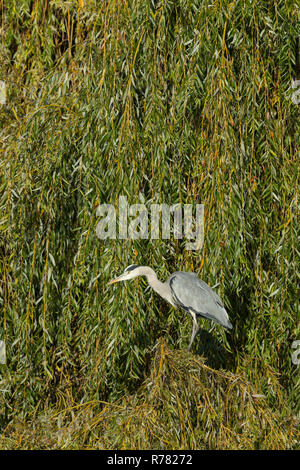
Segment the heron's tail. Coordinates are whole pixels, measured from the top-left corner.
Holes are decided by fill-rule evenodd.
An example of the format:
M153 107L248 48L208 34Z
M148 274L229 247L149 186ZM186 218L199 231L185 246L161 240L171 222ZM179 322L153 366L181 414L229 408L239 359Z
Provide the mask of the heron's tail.
M229 319L229 318L228 314L226 310L222 305L221 311L219 311L218 320L217 322L221 324L224 327L228 329L232 329L233 327Z
M197 317L199 316L204 318L209 319L221 325L226 328L230 329L234 328L229 320L227 312L224 307L222 307L221 314L221 316L219 312L218 316L207 313L202 313L196 312L194 311L196 313ZM189 309L193 311L193 310L191 308Z
M224 307L223 306L223 311L222 326L228 329L232 329L233 327L233 326L230 321L228 315L228 314Z

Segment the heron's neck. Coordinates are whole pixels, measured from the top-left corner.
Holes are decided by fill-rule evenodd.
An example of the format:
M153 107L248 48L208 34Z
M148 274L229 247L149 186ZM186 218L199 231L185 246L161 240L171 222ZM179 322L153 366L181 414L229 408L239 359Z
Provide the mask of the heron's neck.
M148 267L144 267L144 271L143 275L145 275L147 279L149 285L162 297L174 306L175 306L172 297L170 288L168 284L166 283L161 282L157 277L156 273L154 272L152 268Z

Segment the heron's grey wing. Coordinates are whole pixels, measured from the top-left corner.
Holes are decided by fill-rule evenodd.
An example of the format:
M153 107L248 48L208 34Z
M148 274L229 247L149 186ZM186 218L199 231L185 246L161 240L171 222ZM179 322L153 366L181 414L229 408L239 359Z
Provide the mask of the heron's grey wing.
M226 311L219 296L214 292L212 288L203 281L199 279L195 273L181 272L174 272L169 279L169 284L174 298L178 305L188 311L191 311L206 318L210 319L228 328L232 328Z

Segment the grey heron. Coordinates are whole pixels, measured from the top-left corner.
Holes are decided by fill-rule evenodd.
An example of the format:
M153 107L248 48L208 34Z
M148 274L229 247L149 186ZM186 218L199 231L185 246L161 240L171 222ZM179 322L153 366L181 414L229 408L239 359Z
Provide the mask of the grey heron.
M133 279L139 276L145 276L150 286L162 297L174 307L181 307L191 315L193 320L193 328L190 342L188 348L190 350L199 328L197 321L197 317L203 317L211 320L229 329L232 328L228 315L219 296L215 293L213 289L209 286L194 273L178 271L170 275L166 282L161 282L153 269L147 266L141 266L133 264L126 268L120 276L112 280L107 284L112 284L121 281Z

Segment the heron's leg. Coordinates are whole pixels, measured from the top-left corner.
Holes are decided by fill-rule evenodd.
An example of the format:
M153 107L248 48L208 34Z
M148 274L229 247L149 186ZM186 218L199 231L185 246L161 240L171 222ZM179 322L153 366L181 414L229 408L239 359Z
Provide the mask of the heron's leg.
M191 315L193 319L193 329L191 338L190 343L188 347L188 351L190 350L193 343L195 337L199 329L197 322L196 316L195 313L190 311Z

